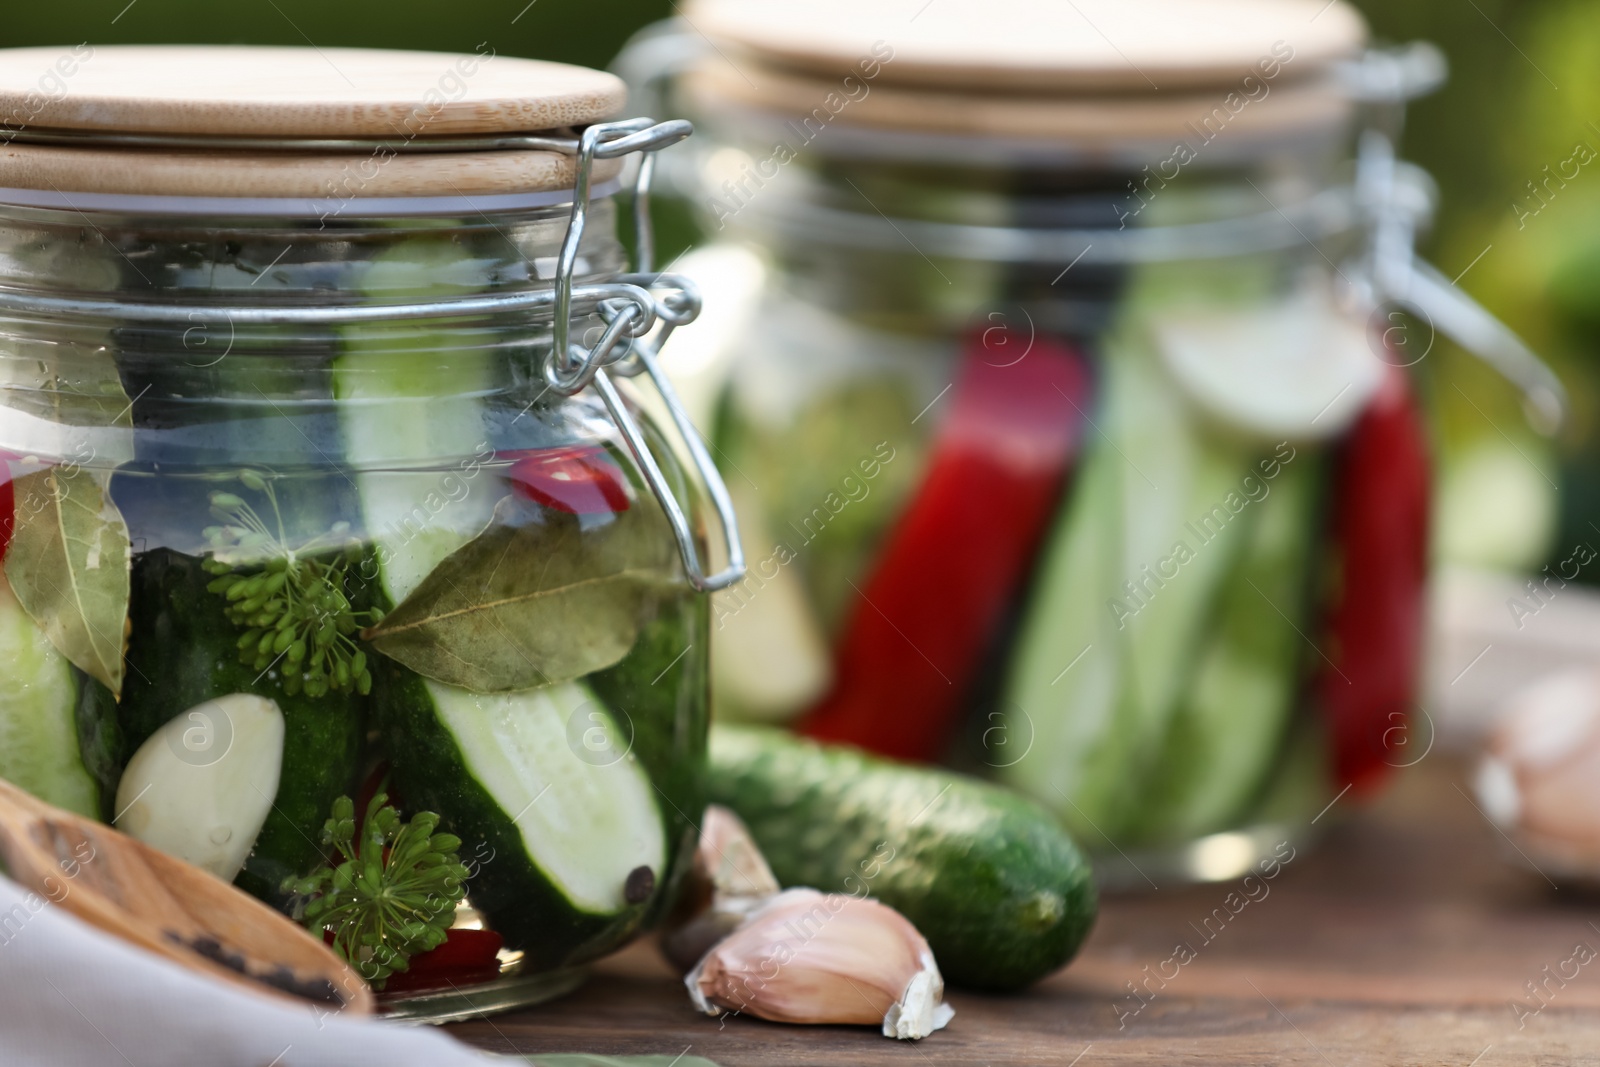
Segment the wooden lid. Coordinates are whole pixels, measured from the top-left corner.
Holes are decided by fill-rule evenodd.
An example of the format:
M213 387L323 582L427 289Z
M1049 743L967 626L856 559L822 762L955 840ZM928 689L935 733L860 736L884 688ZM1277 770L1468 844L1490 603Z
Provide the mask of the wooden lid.
M373 154L341 156L274 153L166 151L16 145L0 148L0 189L53 191L65 206L81 203L73 198L81 193L118 196L320 200L341 201L361 199L466 197L570 190L574 184L575 157L551 152L513 151L431 153L383 157ZM620 159L596 161L592 174L597 184L615 178L623 169Z
M795 101L819 101L830 121L877 136L887 132L1047 142L1111 160L1124 153L1143 159L1152 147L1170 151L1178 139L1222 163L1221 153L1248 151L1264 139L1344 129L1350 104L1323 81L1282 84L1254 101L1220 92L1103 95L995 94L966 91L935 91L902 86L879 86L835 114L829 114L829 94L838 92L837 85L820 76L768 68L748 81L727 65L711 62L685 73L681 85L690 108L701 115L726 110L730 103L789 120L790 126L775 133L792 143L821 131L818 119ZM841 130L818 143L823 150L844 149ZM1221 149L1203 148L1220 136Z
M503 56L367 50L212 46L81 46L0 50L0 122L33 130L98 131L186 137L380 139L392 147L361 147L339 152L286 150L279 144L258 151L132 148L97 145L48 145L0 141L0 189L161 197L374 199L529 193L571 189L574 157L550 151L523 150L408 153L400 149L412 138L542 132L595 123L618 115L625 101L625 86L611 74L568 65ZM621 163L595 164L598 181L616 176Z
M504 56L370 50L221 46L79 46L0 50L0 122L36 127L178 134L293 137L378 137L539 131L596 122L617 115L625 102L624 84L611 74L575 66Z
M1357 51L1367 38L1364 20L1345 0L1033 0L739 0L694 0L687 16L694 27L728 49L727 60L738 69L742 59L842 78L864 61L883 60L875 81L882 84L988 91L1069 92L1152 92L1225 86L1247 74L1261 59L1282 58L1283 47L1293 49L1289 66L1297 77Z

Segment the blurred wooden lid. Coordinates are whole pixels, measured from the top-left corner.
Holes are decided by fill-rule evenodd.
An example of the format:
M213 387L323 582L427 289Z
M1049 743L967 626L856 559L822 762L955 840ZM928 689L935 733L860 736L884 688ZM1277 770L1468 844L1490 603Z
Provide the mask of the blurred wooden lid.
M166 135L190 138L360 139L387 143L393 150L361 147L337 152L265 145L260 151L130 148L101 145L37 145L15 139L0 151L0 188L169 196L369 198L540 192L572 187L572 157L541 150L404 153L404 144L417 137L552 132L616 117L625 102L625 86L611 74L569 65L494 55L369 50L224 46L77 46L0 50L0 124L29 129ZM597 167L597 178L613 175L618 166Z
M1344 0L806 0L693 0L687 18L698 31L758 61L833 76L845 75L862 60L882 59L881 83L984 91L1071 92L1165 91L1224 86L1248 73L1262 58L1284 58L1283 48L1292 49L1289 66L1301 74L1357 52L1367 39L1361 15Z
M1077 153L1114 159L1123 144L1139 155L1152 146L1169 151L1177 138L1199 147L1226 131L1225 145L1238 152L1274 138L1343 129L1351 109L1349 103L1324 80L1277 85L1252 100L1240 93L1200 92L1160 94L1077 95L932 91L899 86L875 86L868 94L834 111L842 97L837 85L821 77L767 69L748 82L733 69L713 61L685 73L681 84L690 108L700 115L726 109L730 102L790 120L788 139L811 137L820 129L818 116L861 131L943 135L1069 144ZM835 138L818 142L823 150L837 145ZM796 101L815 101L816 113ZM1252 85L1258 93L1264 82L1259 79Z
M1095 154L1116 153L1116 144L1207 141L1225 125L1231 152L1293 133L1333 135L1344 129L1353 108L1329 70L1335 61L1358 54L1367 37L1362 17L1344 0L814 0L692 0L686 20L715 46L683 80L694 106L709 115L734 107L800 122L913 133L1041 142Z
M625 102L625 88L616 76L582 67L504 56L372 50L223 46L80 46L0 50L0 122L52 128L210 135L301 137L384 137L424 132L428 135L529 132L591 123L615 116Z

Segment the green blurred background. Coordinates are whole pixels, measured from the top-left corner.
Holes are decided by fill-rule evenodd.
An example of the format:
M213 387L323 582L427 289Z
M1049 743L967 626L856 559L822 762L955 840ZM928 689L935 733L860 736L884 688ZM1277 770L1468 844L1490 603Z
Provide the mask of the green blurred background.
M1581 146L1600 152L1600 7L1591 0L1361 0L1379 41L1433 40L1452 64L1448 87L1413 107L1405 135L1404 153L1435 175L1443 205L1424 249L1449 277L1502 317L1554 363L1574 393L1574 418L1558 443L1543 441L1526 430L1517 396L1474 361L1440 341L1424 362L1441 438L1440 550L1446 561L1501 567L1537 567L1545 558L1564 559L1578 539L1600 544L1600 394L1593 368L1600 340L1600 161L1583 166L1574 180L1542 186L1543 200L1531 190ZM673 13L671 0L463 0L450 4L404 0L235 0L76 0L69 4L18 4L0 23L0 45L143 42L232 42L473 50L484 41L497 52L604 66L636 28Z

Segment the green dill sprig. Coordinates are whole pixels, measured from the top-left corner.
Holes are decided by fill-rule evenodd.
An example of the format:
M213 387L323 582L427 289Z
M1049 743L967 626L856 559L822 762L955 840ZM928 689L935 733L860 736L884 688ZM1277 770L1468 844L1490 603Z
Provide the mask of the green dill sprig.
M254 471L244 470L239 477L246 487L264 494L272 509L276 529L269 528L249 502L230 492L211 493L212 514L223 523L202 531L214 550L202 566L215 577L206 588L227 599L226 618L243 631L237 643L240 661L260 672L281 661L284 691L292 696L303 690L314 698L331 691L370 692L372 682L366 655L354 639L363 626L378 622L383 614L377 610L355 611L347 593L348 568L361 558L362 547L349 535L349 524L339 522L326 533L293 549L289 546L272 483Z
M283 888L306 899L301 922L314 933L334 932L333 948L369 982L379 989L390 974L408 969L410 958L444 943L458 904L463 899L468 871L459 858L460 839L449 833L434 833L440 817L431 812L418 813L406 824L382 791L370 800L358 839L352 799L344 795L335 801L322 838L343 861L301 879L289 879Z

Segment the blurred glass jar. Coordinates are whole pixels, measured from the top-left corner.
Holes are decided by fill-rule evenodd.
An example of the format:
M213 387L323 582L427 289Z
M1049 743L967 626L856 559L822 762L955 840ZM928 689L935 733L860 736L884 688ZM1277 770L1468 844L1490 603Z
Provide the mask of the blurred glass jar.
M928 5L914 16L887 3L741 4L705 0L680 24L645 32L618 65L641 88L662 85L706 133L672 177L720 240L757 248L767 279L730 352L713 438L741 517L750 576L714 602L715 696L718 715L789 722L804 733L908 759L941 761L1013 784L1056 812L1094 852L1107 884L1235 877L1297 835L1347 786L1363 792L1422 749L1408 726L1421 649L1430 481L1426 432L1406 367L1422 357L1427 328L1468 333L1555 418L1561 389L1518 343L1411 255L1411 236L1429 212L1431 185L1391 154L1403 102L1443 77L1432 48L1363 56L1364 26L1350 7L1309 2Z
M688 124L633 121L525 132L529 114L595 123L621 104L621 84L605 73L503 58L305 50L104 48L80 71L71 97L18 131L0 166L0 414L7 581L0 581L0 713L8 739L0 773L51 802L109 821L301 918L382 992L389 1013L437 1020L500 1010L572 988L584 963L638 936L667 908L697 839L708 706L706 590L738 574L705 575L700 485L622 377L654 370L655 322L691 320L698 301L659 275L629 272L614 223L621 157L680 140ZM173 66L216 88L217 100L145 91ZM341 883L329 869L350 859L357 825L364 872L392 864L381 885ZM48 49L0 53L0 85L55 58ZM483 87L436 104L426 92L443 77ZM351 108L332 62L362 78L370 95ZM288 78L306 94L299 105L250 90Z

